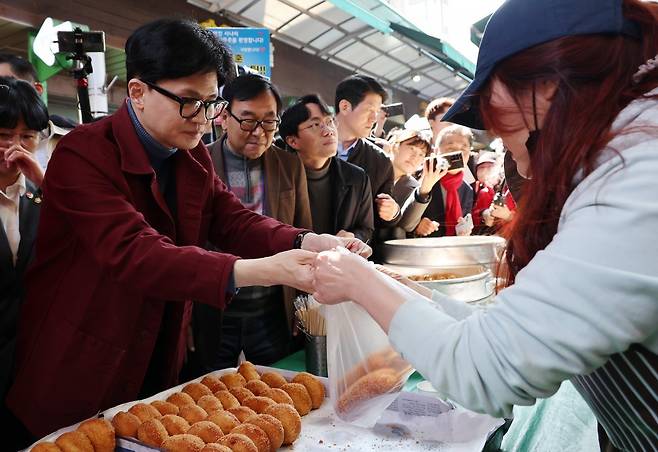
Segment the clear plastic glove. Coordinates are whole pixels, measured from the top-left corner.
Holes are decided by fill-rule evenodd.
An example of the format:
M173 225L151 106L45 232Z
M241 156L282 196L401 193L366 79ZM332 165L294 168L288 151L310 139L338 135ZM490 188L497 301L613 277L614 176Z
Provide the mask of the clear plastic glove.
M320 252L333 249L339 247L343 247L351 252L367 258L372 254L372 249L365 243L359 239L354 237L341 237L328 234L320 234L310 233L305 235L301 245L301 249L304 250L316 252Z
M414 231L416 235L423 236L423 237L431 234L437 231L440 225L438 222L431 220L427 217L423 217Z
M465 217L460 217L455 227L455 231L457 236L467 236L471 235L474 226L472 220L472 216L469 212Z
M313 295L314 299L323 304L335 304L354 299L354 294L359 291L363 280L361 275L366 273L372 269L373 264L341 247L331 251L325 251L318 254L313 267L313 280L314 290Z
M399 214L400 208L396 201L389 195L384 193L379 193L375 201L377 208L378 215L385 221L391 221Z

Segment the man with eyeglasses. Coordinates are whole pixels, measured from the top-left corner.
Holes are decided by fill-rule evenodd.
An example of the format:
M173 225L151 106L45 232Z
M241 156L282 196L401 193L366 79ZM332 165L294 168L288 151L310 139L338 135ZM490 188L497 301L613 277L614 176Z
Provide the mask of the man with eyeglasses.
M329 109L317 95L311 94L302 97L283 113L279 134L289 147L297 152L303 161L307 177L314 231L349 237L356 237L364 241L370 241L374 226L372 195L369 178L362 168L335 157L337 150L337 133L335 121Z
M222 125L226 133L209 147L214 167L218 176L248 209L300 228L312 229L311 217L306 179L301 161L297 155L275 147L272 142L280 121L281 99L276 87L267 79L257 74L246 74L238 77L224 87L221 94L228 104L222 113ZM294 332L294 300L297 294L295 288L278 286L242 288L224 311L199 303L195 303L193 324L195 343L195 357L200 370L190 369L192 375L237 366L240 353L255 364L268 365L283 358L296 348L292 336Z
M341 245L361 254L369 254L369 248L360 241L318 235L282 223L246 209L216 176L207 148L199 141L209 121L221 113L226 103L218 96L218 85L225 83L232 61L229 50L209 31L190 21L163 19L139 27L126 42L128 100L117 113L94 123L80 126L61 140L49 164L43 186L44 194L34 263L26 277L30 281L18 328L15 381L6 399L8 407L33 435L38 437L91 416L115 405L148 396L175 385L185 356L187 331L193 300L223 309L229 304L237 288L284 284L311 291L312 267L317 251ZM221 252L203 249L209 241Z

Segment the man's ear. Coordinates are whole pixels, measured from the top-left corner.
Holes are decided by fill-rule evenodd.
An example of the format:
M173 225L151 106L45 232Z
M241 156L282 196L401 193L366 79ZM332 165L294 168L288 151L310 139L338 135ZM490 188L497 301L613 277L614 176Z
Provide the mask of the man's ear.
M285 141L287 144L289 146L295 150L298 150L298 140L296 136L295 135L291 135L287 137L286 137Z
M131 101L132 107L143 111L144 105L144 99L143 99L146 88L146 86L140 79L132 78L128 83L128 95Z
M339 112L342 113L348 113L352 111L352 107L351 103L347 100L343 99L339 101Z

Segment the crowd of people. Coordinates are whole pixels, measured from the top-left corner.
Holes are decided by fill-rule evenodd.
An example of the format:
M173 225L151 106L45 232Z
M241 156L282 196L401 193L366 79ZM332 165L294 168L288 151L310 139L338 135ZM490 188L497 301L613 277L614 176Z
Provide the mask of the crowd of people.
M493 17L482 44L475 81L461 98L432 100L425 112L379 139L373 131L386 113L387 92L375 78L355 73L337 84L332 107L312 92L285 106L273 82L256 74L235 75L230 53L222 42L192 21L162 19L139 27L126 42L127 99L115 114L79 127L48 114L34 69L22 58L0 54L0 274L1 319L0 418L17 433L15 447L114 405L154 394L185 378L236 365L241 354L256 364L270 365L298 349L293 302L298 292L314 293L319 301L333 303L349 299L362 304L390 335L394 346L437 387L469 407L499 415L509 414L510 405L549 395L562 380L601 368L612 355L631 349L656 370L655 314L656 274L620 256L604 255L602 224L627 231L640 227L641 218L614 220L595 210L602 187L617 186L606 206L614 208L619 196L644 202L643 213L655 221L656 204L647 197L652 187L631 185L652 170L634 159L655 163L655 138L641 137L654 148L624 154L638 137L609 130L618 114L615 130L633 122L635 109L655 111L656 67L656 43L635 40L656 38L658 11L635 0L623 1L625 20L618 24L623 2L607 0L607 14L591 17L586 1L576 2L575 31L547 34L535 42L504 25L518 17L520 0L509 0ZM405 280L407 288L365 263L386 239L503 234L510 239L507 255L511 286L500 294L505 306L483 317ZM618 100L607 116L575 117L585 107L569 89L577 84L596 100L603 74L593 53L585 64L578 50L615 39L629 66L604 79ZM611 419L591 377L575 377L616 447L652 443L628 435ZM622 322L608 323L624 290L637 294L636 311ZM505 147L475 151L471 127L501 137ZM568 312L539 294L547 287L562 288L565 302L578 304ZM630 414L629 419L647 435L658 435L655 419ZM564 334L565 323L575 330L593 328L590 342ZM514 34L525 46L513 51L499 44L500 36ZM630 256L639 251L643 228L624 242ZM212 124L222 133L206 147L202 139ZM607 304L590 306L594 289L602 298L609 294ZM604 152L614 140L621 163ZM419 299L432 298L443 310L436 310ZM558 123L569 120L574 132L562 131ZM627 272L620 285L613 270ZM541 362L526 361L530 349ZM564 157L547 152L564 148ZM564 47L549 48L556 39Z

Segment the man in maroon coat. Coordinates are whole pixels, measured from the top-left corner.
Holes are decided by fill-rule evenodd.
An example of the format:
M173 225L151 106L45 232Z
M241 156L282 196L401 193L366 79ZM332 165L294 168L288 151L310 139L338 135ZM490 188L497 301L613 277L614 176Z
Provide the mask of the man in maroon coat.
M216 176L208 151L200 140L208 122L220 114L225 104L218 96L218 85L224 83L232 61L228 50L211 33L188 21L160 20L141 27L125 43L129 100L115 115L77 129L61 140L51 160L43 187L44 199L34 264L27 278L28 292L20 319L15 382L6 401L10 409L32 434L40 436L115 405L149 395L176 384L185 351L185 331L189 322L192 299L220 308L225 307L239 286L283 284L311 291L311 265L317 251L341 245L365 255L370 251L362 242L309 233L247 210ZM211 252L200 248L209 241L223 252Z

